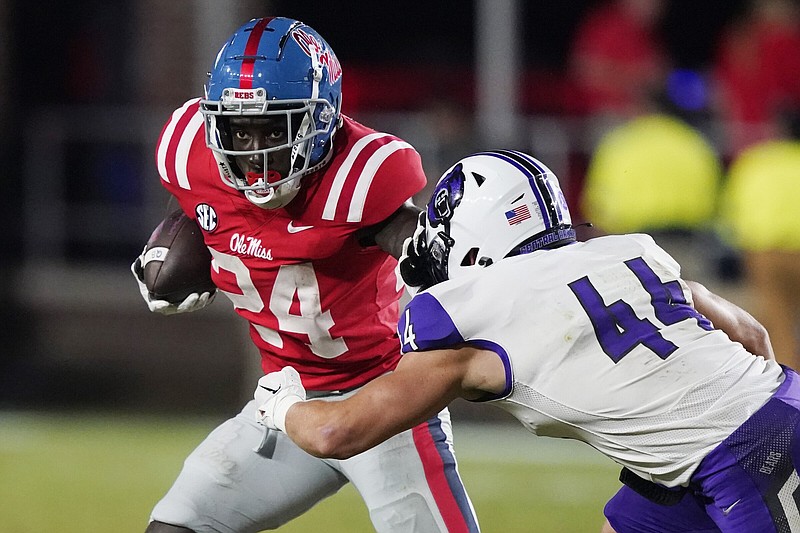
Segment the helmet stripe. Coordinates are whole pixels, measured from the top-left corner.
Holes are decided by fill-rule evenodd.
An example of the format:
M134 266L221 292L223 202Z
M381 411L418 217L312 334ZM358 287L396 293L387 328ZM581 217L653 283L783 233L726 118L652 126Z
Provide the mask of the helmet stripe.
M245 46L244 55L242 62L239 79L240 84L238 88L247 89L253 88L253 77L255 62L255 57L257 54L260 41L266 27L273 17L261 18L255 25L251 31Z
M554 201L554 204L556 215L555 221L559 223L563 223L564 219L564 215L561 206L560 202L558 201L558 197L553 188L552 182L546 179L545 184L550 193L551 197Z
M542 184L546 187L549 192L551 201L549 205L553 208L550 211L554 224L559 224L564 222L564 217L559 199L555 192L551 181L546 179L542 179ZM539 171L540 175L544 175L546 171L541 162L538 161L529 155L522 152L514 151L512 152L527 160Z
M535 184L538 189L543 195L549 219L552 226L556 226L563 221L558 211L558 202L545 176L547 172L538 161L524 153L510 150L502 152L507 154L527 167L534 175Z
M526 176L539 206L539 211L543 214L542 218L546 229L550 228L554 225L552 209L552 198L550 198L550 193L545 187L543 191L539 183L537 176L544 173L543 169L539 168L530 161L523 158L519 157L519 153L505 150L496 151L482 152L474 155L484 155L499 158L514 166Z

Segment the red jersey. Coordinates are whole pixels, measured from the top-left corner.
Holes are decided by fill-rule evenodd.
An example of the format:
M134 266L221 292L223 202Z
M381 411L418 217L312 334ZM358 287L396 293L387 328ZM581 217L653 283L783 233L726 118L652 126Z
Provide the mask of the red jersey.
M201 225L205 241L212 254L212 277L218 288L230 298L237 313L249 321L251 338L261 352L263 372L270 373L290 364L298 370L309 390L336 390L359 386L395 367L400 355L396 332L400 286L395 274L396 260L377 246L365 248L359 244L354 232L384 220L427 183L419 155L411 145L387 133L376 132L347 117L336 134L331 162L318 172L303 177L300 193L284 208L268 210L259 208L222 181L212 152L206 147L203 118L199 110L199 99L193 99L174 112L161 133L156 152L157 165L162 184L175 196L186 214Z

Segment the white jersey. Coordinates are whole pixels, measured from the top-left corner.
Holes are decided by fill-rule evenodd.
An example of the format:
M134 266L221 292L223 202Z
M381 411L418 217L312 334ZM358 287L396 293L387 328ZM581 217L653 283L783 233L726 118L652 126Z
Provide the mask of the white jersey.
M784 378L779 364L752 355L692 308L691 293L679 276L679 265L647 235L635 234L603 237L506 259L458 279L438 284L414 297L407 307L398 327L405 351L434 349L465 341L497 352L506 366L507 392L495 400L535 434L581 440L642 477L670 486L686 484L702 459L769 399Z

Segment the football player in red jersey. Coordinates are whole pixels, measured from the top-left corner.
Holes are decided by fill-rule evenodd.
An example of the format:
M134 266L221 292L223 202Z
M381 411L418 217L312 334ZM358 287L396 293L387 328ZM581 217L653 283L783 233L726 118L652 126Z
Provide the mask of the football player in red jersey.
M418 211L409 200L426 182L419 155L411 145L392 135L371 130L341 113L341 66L330 47L317 32L303 23L285 18L260 18L244 24L224 44L209 75L205 98L190 100L172 114L159 138L156 157L162 183L175 197L186 214L198 221L213 259L210 266L216 287L230 298L237 313L249 321L251 338L259 349L265 374L290 365L298 369L312 397L337 400L396 367L400 353L395 329L398 320L400 288L395 270L404 239L413 232ZM477 520L457 469L448 410L372 449L349 460L322 460L306 454L279 431L266 431L257 423L252 400L240 413L215 429L190 455L173 486L153 510L147 532L251 532L280 527L351 481L364 499L376 531L478 531ZM165 314L199 310L213 298L213 293L193 294L179 304L151 300L146 290L141 291L151 310ZM131 266L140 286L143 257Z

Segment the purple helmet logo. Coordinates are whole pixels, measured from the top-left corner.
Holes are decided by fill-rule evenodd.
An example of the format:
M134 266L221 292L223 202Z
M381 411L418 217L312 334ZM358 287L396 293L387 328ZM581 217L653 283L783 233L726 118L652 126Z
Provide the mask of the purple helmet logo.
M427 216L432 228L444 224L447 229L450 220L453 216L455 208L459 205L463 196L465 177L463 171L463 165L459 163L437 185L432 196L433 200L429 203Z

